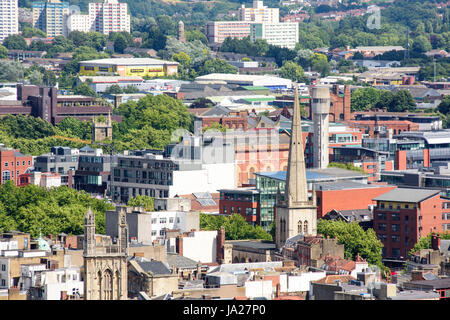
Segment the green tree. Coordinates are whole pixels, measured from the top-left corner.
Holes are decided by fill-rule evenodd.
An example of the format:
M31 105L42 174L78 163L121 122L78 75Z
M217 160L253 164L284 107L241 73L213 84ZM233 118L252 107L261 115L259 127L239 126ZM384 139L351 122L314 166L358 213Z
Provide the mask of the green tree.
M446 95L441 101L437 108L438 108L439 112L445 115L447 115L450 111L450 96L448 95Z
M285 61L285 62L281 68L280 67L279 75L283 78L291 79L292 81L299 82L303 82L305 81L304 72L303 68L294 62L290 61Z
M217 216L200 213L200 228L204 230L218 230L222 227L226 228L225 229L225 238L228 240L257 239L272 241L272 236L268 233L260 226L253 226L247 223L245 219L239 214L234 213L230 216L221 215Z
M378 239L374 229L369 229L365 232L358 223L354 222L346 223L348 222L340 221L324 220L320 219L317 224L317 233L334 238L337 238L339 243L344 244L344 253L346 259L354 259L357 254L368 261L368 263L375 265L382 266L381 260L382 258L382 249L383 245Z
M373 109L379 103L380 99L381 91L374 88L358 88L351 93L351 105L352 111L367 111Z
M80 121L79 119L68 116L61 121L57 124L57 128L60 132L60 135L77 137L77 138L85 140L90 140L92 137L92 123L87 121Z
M217 130L221 132L225 132L229 129L228 128L224 126L217 122L215 122L208 126L203 128L202 131L205 132L209 130Z
M44 38L46 37L46 34L42 30L25 26L22 30L22 31L21 35L25 38L39 37Z
M79 95L90 96L95 97L98 95L94 92L96 91L90 87L87 83L82 83L80 84L74 88L74 94Z
M419 36L415 38L412 46L412 50L415 52L422 53L426 52L432 49L432 47L428 39L424 36Z
M15 61L0 61L0 81L5 81L16 82L21 79L23 79L24 74L24 70L22 66L19 62Z
M154 211L154 199L151 197L143 195L138 195L135 197L130 198L127 204L128 206L137 207L145 207L143 208L147 211Z
M407 90L400 90L395 94L394 95L391 103L388 107L388 111L391 112L398 112L411 111L415 109L416 107L416 103L410 92Z
M200 70L200 74L203 75L213 73L227 73L236 74L237 72L237 68L231 65L223 59L218 58L214 59L205 61L204 65L203 66Z
M0 59L7 59L8 57L8 49L2 45L0 45Z
M27 50L27 45L25 39L20 35L15 34L7 37L3 40L3 46L10 50Z
M311 60L312 69L320 73L322 77L326 77L330 72L331 68L326 56L323 54L315 53Z
M30 83L30 84L35 85L41 85L45 82L43 80L43 76L38 70L34 70L29 76L28 79Z
M125 36L121 35L120 35L115 39L114 44L114 50L115 52L123 54L125 49L127 48L128 44L126 39Z

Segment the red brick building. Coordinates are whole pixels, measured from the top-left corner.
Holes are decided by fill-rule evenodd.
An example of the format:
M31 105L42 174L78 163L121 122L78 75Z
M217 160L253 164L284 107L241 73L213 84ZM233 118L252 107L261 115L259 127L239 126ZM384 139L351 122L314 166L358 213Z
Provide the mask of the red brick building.
M260 208L259 193L256 189L252 188L241 188L239 189L225 189L219 190L220 194L219 209L219 214L230 215L236 213L241 214L245 219L249 223L253 225L260 225Z
M442 231L442 202L439 190L435 190L402 188L397 188L373 199L378 203L374 211L374 229L378 237L384 245L383 252L383 257L388 258L405 259L410 251L420 238L427 236L429 233Z
M405 131L419 131L419 124L406 120L387 120L383 121L367 120L350 120L345 123L351 127L362 129L364 133L369 135L370 138L375 138L375 124L380 127L384 127L387 131L391 130L393 135L399 134Z
M13 181L15 185L19 185L20 181L19 176L25 173L27 169L33 166L32 156L27 156L20 153L20 150L16 150L2 147L0 150L0 170L1 174L0 179L0 184L2 184L9 180Z
M315 184L317 204L317 218L319 219L329 212L334 209L338 211L345 210L349 210L368 209L368 205L374 205L377 203L372 199L397 188L396 186L388 185L363 184L350 181L342 181L340 182L328 182Z
M342 93L340 92L339 85L333 85L332 89L330 93L330 111L329 116L330 114L329 121L332 122L338 122L351 119L351 92L349 86L344 86L344 92ZM312 112L309 113L312 114Z

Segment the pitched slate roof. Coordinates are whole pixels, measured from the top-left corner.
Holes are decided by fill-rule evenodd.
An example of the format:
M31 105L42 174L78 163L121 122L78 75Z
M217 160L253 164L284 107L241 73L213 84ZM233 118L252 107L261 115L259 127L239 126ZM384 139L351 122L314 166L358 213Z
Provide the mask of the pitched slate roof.
M136 261L141 268L146 272L151 272L151 273L156 275L171 274L171 271L160 261L152 260L154 261Z
M197 268L197 262L189 258L172 253L167 253L166 260L168 265L183 269L184 268L190 269Z

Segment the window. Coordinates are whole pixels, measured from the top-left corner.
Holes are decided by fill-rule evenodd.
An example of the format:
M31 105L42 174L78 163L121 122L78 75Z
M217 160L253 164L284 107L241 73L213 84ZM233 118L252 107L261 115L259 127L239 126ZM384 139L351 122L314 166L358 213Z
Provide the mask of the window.
M7 171L3 171L2 176L3 183L5 181L7 181L11 179L10 171L6 170Z
M2 287L6 286L6 282L3 278L1 281L1 285Z
M156 236L157 235L157 231L156 230L152 230L152 234L151 232L152 236Z
M392 231L397 232L401 231L400 230L400 225L398 224L392 224Z
M393 213L391 217L393 221L399 221L400 219L400 215L397 213Z
M384 223L379 223L378 226L378 230L385 231L386 229L386 224Z
M174 218L172 217L169 218L169 223L173 223L174 222Z
M161 223L159 224L166 223L167 223L167 218L160 218L159 222Z
M157 222L157 218L152 218L152 224L156 224Z
M400 242L400 236L396 235L392 235L391 237L393 242Z
M2 264L2 271L5 271L6 269L6 265L4 264Z
M385 208L385 207L384 203L380 203L380 208Z
M161 230L160 231L160 236L164 236L165 234L165 230L163 229Z
M180 223L180 219L181 218L177 217L176 222L179 223Z
M381 220L386 220L386 214L384 213L378 213L378 219Z

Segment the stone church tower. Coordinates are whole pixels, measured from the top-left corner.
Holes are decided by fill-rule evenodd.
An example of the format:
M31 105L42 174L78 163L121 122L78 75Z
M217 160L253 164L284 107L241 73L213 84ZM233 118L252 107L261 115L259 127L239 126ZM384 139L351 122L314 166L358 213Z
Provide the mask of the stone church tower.
M109 114L105 122L103 122L96 118L93 119L92 130L92 142L101 141L105 140L104 139L108 138L112 139L112 125L111 114Z
M288 161L284 198L282 201L278 195L275 207L275 223L276 229L275 240L278 249L285 244L286 240L296 235L301 234L313 236L317 235L317 213L315 195L313 190L313 199L309 201L306 177L306 168L305 164L301 122L298 92L298 88L296 84L295 91L294 104Z
M118 237L114 243L110 237L95 235L95 217L90 207L85 216L84 253L83 252L84 264L84 294L85 300L127 300L127 267L128 245L128 227L126 221L126 212L121 212L119 217L118 232ZM99 242L97 238L101 239Z

